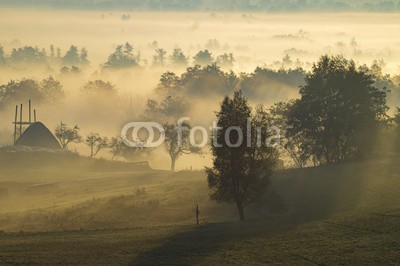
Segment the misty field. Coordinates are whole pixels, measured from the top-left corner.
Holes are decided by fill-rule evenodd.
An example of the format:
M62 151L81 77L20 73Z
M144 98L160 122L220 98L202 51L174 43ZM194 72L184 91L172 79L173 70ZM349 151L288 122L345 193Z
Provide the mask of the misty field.
M8 189L10 196L1 199L0 223L4 231L1 235L0 262L7 263L93 264L122 263L144 264L148 263L211 264L229 263L240 264L291 263L309 264L332 263L392 263L399 260L399 255L395 248L399 246L399 201L398 194L400 190L398 158L357 163L350 163L339 166L322 167L307 169L278 171L273 178L273 191L279 191L279 196L273 196L249 209L249 221L245 223L236 222L236 210L231 205L220 205L209 200L204 174L200 172L179 172L173 174L161 171L95 172L89 171L85 173L72 172L55 174L54 170L8 172L6 178L2 171L0 187ZM199 202L202 224L196 227L191 205ZM55 185L43 188L50 176L54 176ZM20 212L11 212L12 208Z

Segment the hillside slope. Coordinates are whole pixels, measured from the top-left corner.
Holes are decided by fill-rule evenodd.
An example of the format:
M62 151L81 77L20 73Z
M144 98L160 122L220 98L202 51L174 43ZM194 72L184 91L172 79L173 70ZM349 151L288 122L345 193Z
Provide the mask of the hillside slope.
M400 158L388 158L379 160L361 162L313 168L285 170L277 173L273 180L273 189L282 196L284 203L289 209L289 213L294 217L300 221L303 219L312 219L339 212L355 210L369 210L382 209L396 207L400 205Z
M79 173L57 176L57 191L48 191L41 195L30 195L31 200L58 196L65 199L64 205L36 209L14 213L4 213L0 215L0 225L7 231L25 230L30 231L50 231L38 233L32 232L1 233L0 246L0 263L76 264L161 264L264 264L269 263L298 264L391 264L400 261L400 199L399 159L384 159L380 160L315 168L278 171L273 178L271 191L264 201L247 210L249 220L244 223L237 222L237 215L234 206L218 204L209 200L205 176L203 172L185 172L173 173L156 171L138 172ZM202 220L208 223L193 227L192 202L200 203ZM47 181L55 172L37 173L33 175L37 181ZM7 177L2 176L1 186L6 186L11 179L18 180L18 173L8 173ZM33 176L27 177L21 172L20 177L21 182L26 182ZM97 193L97 199L86 200L89 193ZM131 229L122 229L136 226L143 226Z
M127 228L141 226L164 226L174 224L192 224L194 219L192 209L195 203L199 204L201 213L200 218L203 223L237 221L237 213L234 206L210 201L206 178L203 172L184 172L172 173L165 171L113 171L101 172L68 170L62 171L51 169L43 170L31 171L11 171L0 173L0 201L0 230L11 231L51 231L89 229ZM288 224L297 224L326 217L336 213L358 210L373 211L400 206L400 171L399 160L384 159L384 160L355 163L324 167L278 171L273 178L270 192L263 201L245 210L249 220L279 219Z

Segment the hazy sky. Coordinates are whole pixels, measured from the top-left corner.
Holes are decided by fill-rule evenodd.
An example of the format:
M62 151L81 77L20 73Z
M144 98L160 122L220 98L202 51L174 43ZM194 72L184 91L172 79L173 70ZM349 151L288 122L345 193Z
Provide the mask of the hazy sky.
M155 10L169 10L216 11L226 10L233 11L249 11L288 12L315 11L376 11L391 12L400 10L400 5L398 0L387 0L383 1L377 0L355 0L351 1L329 0L236 0L234 1L226 0L135 0L2 0L0 6L5 7L25 6L26 7L47 7L77 9L100 9L105 10L109 9L130 10L138 9Z

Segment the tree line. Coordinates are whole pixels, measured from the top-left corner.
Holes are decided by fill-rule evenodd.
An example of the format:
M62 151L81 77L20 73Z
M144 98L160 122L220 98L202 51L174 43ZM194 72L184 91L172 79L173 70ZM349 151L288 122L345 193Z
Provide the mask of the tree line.
M281 150L282 156L288 156L296 167L337 163L345 161L362 159L371 155L378 145L372 145L378 141L382 141L384 135L395 138L396 117L393 113L389 116L387 100L390 90L396 89L391 79L382 74L381 68L375 64L371 67L357 65L352 61L339 56L335 57L323 56L308 73L301 69L276 71L258 67L253 73L236 75L233 71L225 72L218 65L213 64L202 67L198 65L189 68L179 76L168 71L161 75L159 85L154 89L159 98L149 99L141 116L142 120L159 122L165 126L173 124L180 118L195 110L197 105L210 99L218 99L239 90L251 101L260 102L270 98L279 89L269 84L276 80L294 88L300 85L299 98L276 103L269 108L268 112L274 124L282 129ZM64 90L59 81L51 77L38 82L32 80L10 81L7 85L0 85L0 106L4 107L29 97L37 103L57 103L62 101L65 96ZM100 98L115 99L118 94L117 86L102 80L87 81L80 90L81 94L95 101ZM182 153L169 150L173 166ZM182 152L191 153L190 149L186 148Z
M224 68L232 68L236 60L232 53L224 53L215 57L208 49L198 51L192 58L183 52L181 48L174 48L170 54L164 49L158 47L158 43L154 42L150 45L154 50L154 54L150 62L142 58L139 50L135 51L133 44L126 42L127 43L117 45L113 52L108 57L106 61L99 66L104 70L143 67L164 67L166 66L186 68L192 60L194 65L199 65L203 66L215 63ZM84 67L90 63L88 56L88 51L85 47L79 48L73 45L63 54L60 48L50 44L49 49L40 48L35 46L25 46L17 48L13 48L10 54L6 54L3 47L0 44L0 67L5 67L9 66L14 67L30 65L40 66L50 68L59 65L63 66L60 70L61 73L80 73ZM210 40L206 46L215 47L216 40Z
M212 1L200 0L183 0L179 1L173 0L165 0L161 1L157 0L106 0L102 1L82 0L63 1L57 0L21 0L17 2L10 0L3 0L0 6L11 7L19 6L28 7L48 7L64 9L82 9L105 10L141 10L164 11L247 11L288 12L313 11L340 11L363 12L373 11L376 12L392 12L400 10L400 6L399 1L395 0L378 1L362 0L348 2L337 0L300 0L292 1L288 0L280 1L263 1L241 0L232 1L216 0Z
M63 102L67 96L64 88L60 81L51 76L40 81L37 81L33 79L11 80L6 84L0 85L0 109L3 109L8 106L13 105L17 102L25 101L26 99L30 99L39 105L43 104L50 105L57 105ZM106 97L111 98L117 96L117 90L115 86L109 82L101 80L87 81L80 89L80 95L90 98L94 100Z

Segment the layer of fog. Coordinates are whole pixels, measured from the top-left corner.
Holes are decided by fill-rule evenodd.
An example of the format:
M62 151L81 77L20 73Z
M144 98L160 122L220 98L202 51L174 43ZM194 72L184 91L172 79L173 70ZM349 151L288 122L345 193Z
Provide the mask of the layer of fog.
M93 131L110 137L118 134L123 124L138 119L148 98L157 98L153 91L164 71L170 70L179 73L183 72L168 66L163 69L149 68L155 48L153 42L157 41L158 47L163 48L170 54L174 47L180 47L191 59L199 50L208 49L216 56L225 53L233 53L236 59L233 69L236 73L245 72L250 73L258 66L267 66L279 69L279 61L288 53L294 60L298 59L306 70L323 54L341 54L354 59L360 64L369 64L376 59L383 59L386 63L384 73L397 74L400 48L397 36L392 33L398 31L400 17L389 14L297 14L283 15L222 13L218 14L198 13L129 13L130 19L120 19L127 12L47 11L2 9L0 19L1 38L0 43L8 55L12 48L30 45L48 49L51 44L61 48L64 54L71 44L87 48L89 53L90 66L84 69L84 75L79 78L62 78L57 69L52 72L28 70L11 71L7 69L0 71L0 84L6 84L10 79L32 78L39 81L51 74L60 80L68 97L62 106L38 106L38 118L52 130L61 120L70 125L79 124L83 135ZM100 71L100 66L117 45L127 42L133 43L135 51L140 51L144 69L132 70L106 74ZM91 105L79 96L79 90L86 81L100 79L112 82L119 90L119 101L107 105ZM189 115L195 123L210 123L221 99L212 99L197 106L196 111ZM0 121L1 144L12 143L12 122L14 115L14 105L3 110ZM159 153L153 160L153 165L168 169L169 161L165 154ZM262 104L270 104L276 101L296 97L295 87L292 93L283 94L278 90L275 97ZM179 169L193 164L193 158L185 158L177 164ZM83 154L87 154L87 148L81 144L73 147ZM206 44L211 39L217 39L218 45ZM200 168L205 162L196 157ZM270 89L277 90L273 83Z
M282 58L287 51L303 61L314 62L322 53L342 53L364 63L372 59L384 59L388 64L388 72L395 73L398 69L397 65L399 45L397 37L393 33L399 29L399 16L392 14L293 14L283 15L223 13L219 14L197 13L153 13L149 12L129 13L131 19L121 20L122 12L71 12L51 10L47 11L31 10L13 10L1 9L0 23L2 35L0 41L7 50L19 45L35 45L46 48L52 43L65 51L72 44L85 47L89 50L89 57L94 67L103 62L118 43L132 42L141 52L144 59L150 60L155 51L150 45L155 39L161 47L170 52L177 45L191 57L200 49L204 49L208 39L217 39L221 46L214 53L233 52L239 59L234 70L243 71L252 71L256 65L269 64Z

